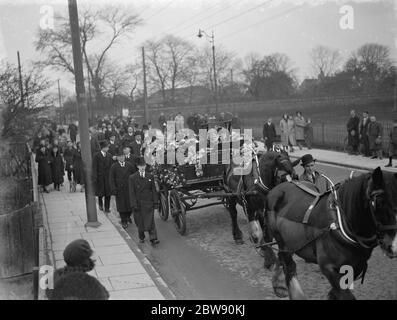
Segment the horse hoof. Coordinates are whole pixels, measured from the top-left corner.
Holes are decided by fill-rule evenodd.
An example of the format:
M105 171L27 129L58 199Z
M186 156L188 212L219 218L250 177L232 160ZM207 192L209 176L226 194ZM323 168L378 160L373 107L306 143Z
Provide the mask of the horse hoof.
M273 287L274 292L277 297L281 298L285 298L289 296L288 291L286 287Z
M238 245L240 245L244 244L244 243L243 239L235 239L235 243Z

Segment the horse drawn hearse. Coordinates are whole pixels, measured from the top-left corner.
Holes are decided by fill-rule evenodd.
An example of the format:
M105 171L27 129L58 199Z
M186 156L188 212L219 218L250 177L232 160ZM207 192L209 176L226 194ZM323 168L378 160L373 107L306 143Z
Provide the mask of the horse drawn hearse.
M178 232L182 235L186 234L186 216L188 212L211 206L222 205L229 211L231 217L233 237L237 244L243 243L242 233L237 223L237 215L236 204L241 205L251 228L250 238L261 251L256 240L262 239L261 228L263 221L264 202L263 198L269 190L279 182L280 173L291 174L293 170L287 154L273 151L262 154L258 153L254 141L249 137L234 133L227 135L228 130L222 130L223 126L215 124L208 132L208 141L199 141L196 136L189 138L185 136L181 139L171 140L167 139L160 160L156 153L156 161L152 165L152 169L156 177L160 203L159 213L162 220L166 221L170 216L175 225ZM199 203L198 199L215 199L218 201ZM180 157L178 161L178 150Z

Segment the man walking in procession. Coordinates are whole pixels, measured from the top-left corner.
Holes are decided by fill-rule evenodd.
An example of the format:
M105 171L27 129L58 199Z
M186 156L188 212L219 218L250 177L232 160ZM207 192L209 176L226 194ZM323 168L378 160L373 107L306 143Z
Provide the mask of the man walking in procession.
M109 179L110 175L110 170L112 163L112 156L108 152L109 149L107 140L100 143L101 151L94 154L93 159L92 172L93 181L95 188L95 194L98 198L99 209L102 211L105 209L106 214L110 212L110 205L111 191ZM103 205L103 198L105 198L105 202Z
M131 205L134 216L134 220L138 229L140 242L144 244L145 238L145 231L149 231L150 242L154 245L159 243L157 235L154 217L154 213L158 211L158 196L153 175L146 171L146 164L144 158L140 156L137 160L138 171L129 177L129 189Z
M124 229L128 228L128 223L132 223L131 216L132 211L129 196L129 176L133 174L135 171L132 164L125 161L125 157L121 149L117 154L117 161L111 166L110 173L110 183L111 193L115 195L117 211L119 212L121 220L121 224Z

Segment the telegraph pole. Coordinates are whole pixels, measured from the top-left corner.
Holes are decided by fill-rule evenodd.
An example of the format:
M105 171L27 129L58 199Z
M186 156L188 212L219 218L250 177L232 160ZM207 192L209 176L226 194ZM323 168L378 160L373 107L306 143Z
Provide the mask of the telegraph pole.
M17 53L18 66L19 76L19 84L20 88L21 102L21 106L24 107L24 102L23 91L23 87L22 74L21 70L20 55L18 50Z
M62 105L61 96L60 85L60 81L59 79L57 80L58 86L58 91L59 107L59 112L60 120L60 124L62 124Z
M214 94L216 109L216 114L218 114L218 99L217 95L218 95L217 85L217 81L216 64L216 60L214 38L214 32L212 30L212 44L213 62L214 80L214 84L215 96Z
M89 99L88 110L89 114L89 118L92 122L93 120L93 107L92 102L91 85L90 76L88 64L88 61L86 61L87 67L87 75L88 85Z
M145 51L143 46L142 49L142 58L143 68L144 94L144 121L146 125L148 124L149 120L149 114L147 100L147 91L146 72L145 55Z
M84 171L86 184L85 194L86 200L87 221L86 226L91 227L97 227L101 225L98 221L96 208L94 191L91 176L92 178L92 164L91 151L88 128L88 118L87 101L84 84L84 79L82 57L81 50L79 26L77 5L76 0L68 0L69 15L71 32L73 55L73 59L75 74L75 86L77 99L79 122L80 137L82 156L85 167Z

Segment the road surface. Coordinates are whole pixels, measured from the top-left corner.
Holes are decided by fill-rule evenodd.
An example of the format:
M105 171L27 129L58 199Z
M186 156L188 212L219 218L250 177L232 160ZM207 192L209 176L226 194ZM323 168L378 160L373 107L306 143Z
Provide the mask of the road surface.
M226 209L220 205L187 213L187 236L180 236L177 232L171 219L165 222L156 216L156 222L160 244L153 249L148 242L139 245L141 249L166 282L178 299L279 299L274 295L271 285L272 272L263 269L263 259L255 252L248 239L248 226L241 208L239 208L239 225L244 234L245 243L237 246L232 239L230 218ZM353 292L357 299L397 299L397 259L392 260L384 256L379 248L376 248L369 262L369 266L364 284L355 281ZM310 299L326 299L330 287L327 281L320 272L317 265L307 263L295 256L298 269L298 278L306 295ZM351 171L347 168L318 164L317 168L324 172L336 183L348 177ZM137 231L134 226L130 226L127 231L137 243ZM356 170L356 174L363 173Z

